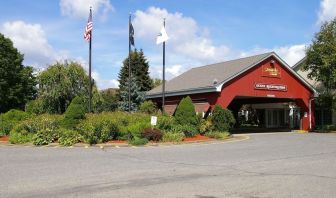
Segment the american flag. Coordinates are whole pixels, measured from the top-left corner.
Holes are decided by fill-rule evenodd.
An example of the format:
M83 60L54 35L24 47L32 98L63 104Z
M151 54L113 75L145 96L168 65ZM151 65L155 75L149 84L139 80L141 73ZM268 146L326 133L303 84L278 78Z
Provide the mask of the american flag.
M84 38L86 41L90 41L92 31L93 27L92 16L92 12L90 8L90 12L87 24L85 28L84 34Z

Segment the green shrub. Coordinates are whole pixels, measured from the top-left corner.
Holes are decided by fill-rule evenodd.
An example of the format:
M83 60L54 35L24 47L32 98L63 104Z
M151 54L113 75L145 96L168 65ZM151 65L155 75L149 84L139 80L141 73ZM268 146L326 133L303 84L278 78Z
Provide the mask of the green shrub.
M211 131L213 129L213 125L211 120L209 119L202 119L200 123L200 125L199 129L201 134L205 134L207 132Z
M332 131L336 131L336 125L323 125L322 127L321 125L319 132L327 132L325 133Z
M22 144L30 142L32 142L33 136L35 134L29 133L21 133L13 131L11 131L10 134L9 142L13 144Z
M58 141L60 145L65 146L71 146L81 141L82 140L82 136L81 135L78 131L67 129L61 129L59 132L59 137Z
M140 112L149 114L153 114L157 112L157 110L156 105L150 100L146 100L148 101L145 101L141 104L139 108Z
M230 137L230 133L228 132L215 131L212 131L205 133L206 136L211 138L220 139L228 139Z
M236 121L231 111L227 109L223 109L221 106L217 105L216 105L212 113L211 119L215 130L222 131L227 131L231 129L234 125Z
M0 116L0 136L4 135L8 135L14 126L21 121L29 118L29 114L25 112L20 110L13 109L1 115Z
M53 130L48 129L44 130L41 130L34 134L32 140L34 145L49 145L47 144L51 143L57 139L58 139L58 134Z
M134 137L134 138L129 140L128 143L128 144L136 146L142 145L146 145L148 143L148 139L144 138Z
M161 140L162 139L162 135L163 135L161 131L158 129L152 128L154 129L150 128L146 128L142 131L141 135L144 139L145 138L149 140L156 141L156 142Z
M85 107L84 100L82 97L76 96L72 101L68 107L64 115L64 119L62 122L62 126L66 128L74 128L80 121L80 120L85 118L85 113L86 109Z
M159 116L158 118L157 127L161 130L165 131L167 130L171 130L176 124L175 118L171 116Z
M113 139L119 139L126 140L130 139L134 136L140 137L142 129L151 127L150 124L150 117L148 114L140 113L114 112L102 112L104 113L92 114L87 114L86 119L81 121L76 127L81 133L83 135L84 141L93 144L107 141Z
M184 141L182 140L186 137L185 136L183 132L165 132L162 137L162 141L165 142L179 142Z
M115 138L119 135L119 129L118 125L114 121L109 119L106 117L102 116L94 115L85 120L82 121L77 127L77 128L81 133L83 137L84 142L91 144L94 144L106 142Z
M128 127L127 125L127 130L129 134L131 134L132 137L141 137L141 132L146 128L150 128L151 126L149 122L137 122L139 123L134 123L129 125Z
M198 134L199 134L199 133L198 129L194 126L190 125L176 125L170 130L173 132L183 132L186 137L193 137Z
M36 142L41 142L36 138L43 136L43 133L46 137L48 132L52 133L52 136L56 138L54 135L56 134L55 132L59 128L61 119L62 119L62 116L56 115L52 115L44 114L42 115L36 116L31 118L27 120L22 121L14 126L10 133L10 142L13 143L17 143L19 144L33 141L33 137L34 137ZM36 135L39 131L39 134L34 136L35 133Z
M28 102L27 103L25 107L25 111L30 114L38 114L36 115L42 114L44 110L43 109L43 103L42 103L43 101L39 99L35 99L37 100L33 100Z
M181 125L188 125L197 126L197 118L194 106L190 97L188 95L187 97L182 99L179 104L176 110L175 115L176 122Z

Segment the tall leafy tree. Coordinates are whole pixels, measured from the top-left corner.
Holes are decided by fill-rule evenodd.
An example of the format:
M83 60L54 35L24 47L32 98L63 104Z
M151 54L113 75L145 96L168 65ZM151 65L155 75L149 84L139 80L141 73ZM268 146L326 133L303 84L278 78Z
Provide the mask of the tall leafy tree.
M132 79L131 85L134 86L139 90L139 95L140 93L143 95L145 91L148 91L153 88L153 82L149 75L149 64L142 50L138 51L136 50L131 52L130 57L127 57L123 62L123 65L119 73L119 87L121 100L123 101L122 97L126 97L126 95L128 99L128 81L129 71L128 73L129 65L129 58L130 58L131 69L132 75ZM134 104L138 105L141 104L135 101L132 101ZM132 97L133 93L132 92L131 98L138 98L136 97ZM133 80L135 84L136 85L133 85Z
M103 99L103 102L101 106L103 111L115 111L118 107L119 98L118 97L119 90L114 88L108 88L110 89L102 90L100 93Z
M316 33L314 39L313 37L312 43L306 50L306 59L303 68L304 69L309 71L308 77L316 80L322 82L325 88L324 92L322 94L324 99L329 100L334 97L335 99L336 81L336 18L329 22L324 23L321 27L320 32Z
M68 62L66 61L63 63L58 62L48 67L45 71L41 72L38 76L38 81L39 87L38 98L42 100L43 112L56 113L64 113L68 106L71 102L74 97L79 96L83 96L85 101L89 100L88 99L89 93L89 78L82 66L78 63L74 62ZM93 85L93 94L92 98L94 109L101 101L101 97L95 85Z
M16 108L23 109L26 102L35 98L36 94L36 79L33 73L33 68L23 66L22 62L24 57L13 45L12 41L0 33L0 112L5 112L12 108Z

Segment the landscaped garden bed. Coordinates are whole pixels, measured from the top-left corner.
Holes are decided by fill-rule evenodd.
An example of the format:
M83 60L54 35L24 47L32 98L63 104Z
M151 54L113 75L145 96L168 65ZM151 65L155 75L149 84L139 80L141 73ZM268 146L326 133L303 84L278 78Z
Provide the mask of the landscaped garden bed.
M191 100L189 97L182 100L177 108L174 116L164 115L158 111L152 112L148 112L145 108L145 112L133 112L131 113L118 111L114 112L90 113L86 113L83 107L84 100L76 96L63 115L53 114L46 114L36 115L17 110L12 110L2 115L1 118L0 128L2 132L2 136L0 140L7 141L12 144L32 144L37 146L50 144L54 145L69 146L80 144L86 144L93 145L97 144L122 145L132 145L136 146L148 144L175 143L183 143L212 141L215 139L226 139L230 137L230 133L226 132L231 128L234 123L234 119L231 112L220 107L216 106L213 111L213 115L205 119L197 115ZM150 120L152 115L157 116L158 120L156 125L152 126ZM153 109L153 103L147 102L145 106Z

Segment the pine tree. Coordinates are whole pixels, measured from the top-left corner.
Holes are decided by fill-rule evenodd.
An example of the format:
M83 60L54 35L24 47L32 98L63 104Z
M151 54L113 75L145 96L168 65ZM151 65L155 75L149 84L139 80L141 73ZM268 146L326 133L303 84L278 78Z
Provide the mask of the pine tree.
M140 91L140 87L137 85L135 77L133 77L135 76L131 77L131 111L137 111L139 106L145 99L145 97L144 92L142 92ZM120 93L121 100L119 103L119 108L122 110L127 111L129 110L128 89L123 89L125 90L121 90ZM128 81L126 81L125 87L129 88L128 87Z
M132 51L130 55L131 73L132 79L131 86L137 87L130 90L138 90L138 93L144 97L144 92L149 90L153 88L153 83L149 75L149 64L142 50L141 49L139 53L135 48L135 51ZM128 57L123 61L123 65L119 73L119 83L120 97L121 103L125 102L126 100L127 104L124 108L120 108L124 110L128 109L128 75L129 61L129 57ZM132 96L132 104L135 104L135 107L132 107L131 110L137 109L141 102L133 101L134 100L138 97ZM127 100L124 99L126 93L127 95ZM131 91L132 95L133 95L136 94ZM123 106L124 105L119 105L119 107Z
M142 48L139 53L137 59L138 57L137 63L138 63L135 67L135 71L133 71L137 79L138 84L140 87L140 91L148 91L152 89L153 88L153 84L152 80L149 75L149 64L145 56L144 55Z

